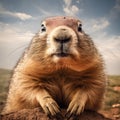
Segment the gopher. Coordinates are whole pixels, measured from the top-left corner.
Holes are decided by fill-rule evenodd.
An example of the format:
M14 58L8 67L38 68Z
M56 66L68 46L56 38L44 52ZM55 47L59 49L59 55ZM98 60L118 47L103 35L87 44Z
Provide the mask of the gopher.
M3 114L12 113L10 112L18 111L22 109L29 108L41 107L44 112L48 115L53 116L57 116L58 113L60 113L60 109L66 109L66 114L67 118L78 115L85 110L91 110L96 111L100 108L102 103L105 90L106 82L106 76L104 70L104 63L100 54L99 53L90 37L82 30L82 24L80 20L76 18L70 17L58 16L56 17L46 18L41 24L41 28L39 32L33 37L32 41L20 60L19 61L15 69L10 83L8 96L6 104L3 111Z

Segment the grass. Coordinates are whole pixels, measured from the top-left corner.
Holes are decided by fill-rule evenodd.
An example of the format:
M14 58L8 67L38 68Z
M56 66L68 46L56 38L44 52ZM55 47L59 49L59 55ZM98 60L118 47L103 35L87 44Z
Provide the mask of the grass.
M119 86L120 86L120 76L108 76L108 83L110 87Z
M108 84L105 96L105 102L104 109L108 110L109 109L113 106L112 105L116 104L120 104L120 91L117 91L113 89L117 86L118 87L120 87L120 76L108 76Z
M105 102L104 107L103 109L108 111L112 106L113 104L117 104L119 103L120 105L120 91L116 91L115 92L114 87L118 86L116 87L120 87L120 76L108 76L108 84L105 96ZM11 77L12 71L10 70L0 69L0 111L1 111L5 102L8 90L9 82Z
M9 83L12 72L11 70L1 69L0 70L0 111L1 111L6 99L8 90Z

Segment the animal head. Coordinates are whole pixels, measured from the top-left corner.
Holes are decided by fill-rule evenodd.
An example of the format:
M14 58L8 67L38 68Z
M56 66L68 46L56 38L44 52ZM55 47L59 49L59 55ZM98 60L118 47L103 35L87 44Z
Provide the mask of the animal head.
M32 59L35 59L39 61L45 65L51 64L57 68L65 68L65 67L77 70L82 70L86 66L93 64L93 62L96 58L96 48L95 48L93 43L89 36L85 34L85 33L82 29L82 24L80 20L76 18L70 17L66 17L62 16L60 17L53 17L45 19L41 24L41 27L39 33L34 37L29 49L29 54Z

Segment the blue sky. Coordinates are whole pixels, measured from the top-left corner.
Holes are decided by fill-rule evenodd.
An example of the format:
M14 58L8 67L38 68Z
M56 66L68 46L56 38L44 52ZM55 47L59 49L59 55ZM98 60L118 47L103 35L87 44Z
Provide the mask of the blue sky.
M42 20L47 17L51 16L62 15L73 16L77 17L81 19L83 24L83 30L92 37L93 40L103 56L105 60L106 66L106 72L109 74L120 74L120 0L0 0L0 67L3 68L7 68L12 69L15 65L24 50L28 45L35 33L39 31L40 25L41 20Z

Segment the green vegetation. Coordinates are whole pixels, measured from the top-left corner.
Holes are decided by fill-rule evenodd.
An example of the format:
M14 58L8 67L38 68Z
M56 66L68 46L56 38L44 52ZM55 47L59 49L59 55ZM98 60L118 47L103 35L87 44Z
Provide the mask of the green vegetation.
M114 104L120 104L120 76L108 76L108 84L105 96L105 101L104 110L109 110L112 106ZM0 111L1 111L5 102L7 94L9 83L12 72L11 70L0 69ZM116 90L115 87L118 87Z
M120 104L120 76L108 76L108 83L106 92L105 97L105 102L104 109L108 110L109 109L113 106L112 105L116 104Z
M11 77L12 71L11 70L1 69L0 70L0 111L1 111L6 99L8 89L10 77Z
M108 76L108 82L109 86L113 87L116 86L120 86L120 76Z

